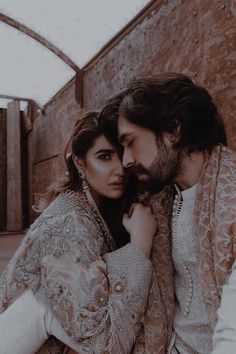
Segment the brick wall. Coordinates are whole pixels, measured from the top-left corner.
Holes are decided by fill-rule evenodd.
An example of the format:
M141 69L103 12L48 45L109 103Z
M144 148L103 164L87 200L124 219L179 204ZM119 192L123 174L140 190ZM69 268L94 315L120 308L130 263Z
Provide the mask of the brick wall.
M84 74L84 107L82 111L75 99L75 88L73 83L48 106L44 114L37 117L35 121L32 133L33 157L34 192L41 192L58 175L63 175L64 167L62 155L74 123L84 110L99 108L105 101L109 97L124 87L130 79L138 76L167 71L182 72L191 76L210 91L219 107L225 122L230 146L236 149L236 141L234 137L236 130L236 120L234 116L236 97L235 83L236 75L236 57L235 0L229 0L222 2L218 0L167 0L159 1L160 5L139 24L108 53L103 57Z

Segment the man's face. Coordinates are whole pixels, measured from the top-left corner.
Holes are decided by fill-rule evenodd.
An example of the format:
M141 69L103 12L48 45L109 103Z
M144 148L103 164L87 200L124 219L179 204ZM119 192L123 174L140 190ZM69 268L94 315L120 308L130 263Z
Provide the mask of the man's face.
M155 180L162 183L166 183L173 182L177 174L180 163L180 155L178 150L174 149L168 135L164 133L162 137L157 138L153 131L132 123L122 116L119 116L118 121L118 131L119 139L124 148L123 159L123 166L130 169L138 176L139 180L146 182L151 180Z

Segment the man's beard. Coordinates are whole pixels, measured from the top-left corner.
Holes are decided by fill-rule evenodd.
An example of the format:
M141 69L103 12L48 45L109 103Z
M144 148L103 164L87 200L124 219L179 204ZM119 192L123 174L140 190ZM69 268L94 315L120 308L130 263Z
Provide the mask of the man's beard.
M146 177L144 180L141 180L141 183L146 184L146 187L150 190L155 190L155 188L159 188L162 186L173 183L181 168L182 156L180 149L173 147L167 147L162 138L157 138L156 142L157 146L157 155L150 167L146 168L140 164L136 165L133 170L136 175L140 176L142 175Z

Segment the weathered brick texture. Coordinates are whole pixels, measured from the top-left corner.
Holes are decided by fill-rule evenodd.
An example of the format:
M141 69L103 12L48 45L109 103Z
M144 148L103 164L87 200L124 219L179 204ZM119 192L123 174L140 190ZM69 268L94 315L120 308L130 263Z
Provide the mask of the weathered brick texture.
M85 73L84 80L84 107L82 111L75 99L75 88L73 84L57 97L47 108L44 114L37 117L34 123L32 134L34 174L34 192L42 192L48 184L54 180L57 174L64 174L63 160L62 155L67 141L74 124L84 111L101 107L107 98L119 91L134 77L166 71L182 72L191 76L199 83L205 86L213 96L224 118L228 135L229 145L236 150L236 121L234 116L236 100L236 35L235 20L236 8L234 0L219 1L215 0L165 0L154 12L150 14L110 51Z

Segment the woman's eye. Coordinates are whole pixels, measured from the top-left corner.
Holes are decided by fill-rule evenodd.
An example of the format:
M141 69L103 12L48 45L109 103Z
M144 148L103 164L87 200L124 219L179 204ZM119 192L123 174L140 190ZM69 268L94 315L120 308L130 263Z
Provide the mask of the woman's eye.
M103 154L98 157L102 160L110 160L111 158L110 154Z

